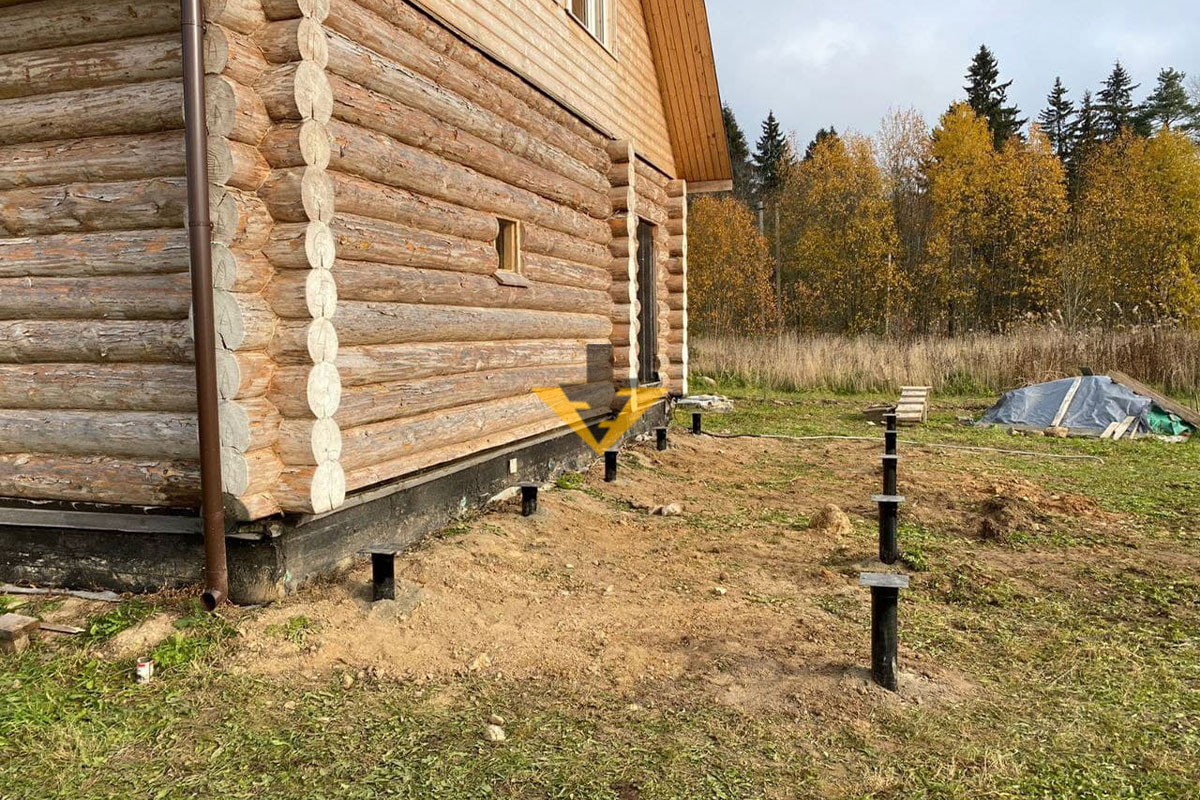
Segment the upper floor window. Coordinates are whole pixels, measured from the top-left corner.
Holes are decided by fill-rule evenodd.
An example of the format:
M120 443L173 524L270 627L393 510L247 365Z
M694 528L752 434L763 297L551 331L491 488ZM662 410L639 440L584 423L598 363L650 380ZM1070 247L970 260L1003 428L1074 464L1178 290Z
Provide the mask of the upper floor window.
M568 0L568 8L572 16L602 44L606 47L610 46L609 26L610 22L610 6L611 0Z

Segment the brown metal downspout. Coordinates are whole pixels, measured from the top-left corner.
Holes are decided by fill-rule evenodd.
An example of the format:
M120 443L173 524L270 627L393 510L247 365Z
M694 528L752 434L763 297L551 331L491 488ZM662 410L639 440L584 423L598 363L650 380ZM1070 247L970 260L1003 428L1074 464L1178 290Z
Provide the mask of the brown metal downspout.
M211 244L212 226L210 218L207 158L207 138L203 62L203 23L202 0L181 0L183 78L188 200L188 228L190 253L201 478L201 502L205 559L205 587L201 601L208 610L213 610L228 598L228 572L226 555L219 424Z

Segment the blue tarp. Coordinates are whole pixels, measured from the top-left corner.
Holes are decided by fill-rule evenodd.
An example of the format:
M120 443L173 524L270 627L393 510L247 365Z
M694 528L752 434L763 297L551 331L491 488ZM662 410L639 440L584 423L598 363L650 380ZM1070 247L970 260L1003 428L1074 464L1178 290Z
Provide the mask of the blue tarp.
M1008 425L1044 429L1052 426L1063 403L1077 380L1081 382L1066 413L1058 426L1070 429L1103 433L1113 422L1120 423L1132 415L1137 422L1130 429L1131 433L1151 433L1149 414L1153 404L1150 399L1139 396L1106 376L1086 376L1081 378L1070 378L1032 386L1008 392L980 420L980 425Z

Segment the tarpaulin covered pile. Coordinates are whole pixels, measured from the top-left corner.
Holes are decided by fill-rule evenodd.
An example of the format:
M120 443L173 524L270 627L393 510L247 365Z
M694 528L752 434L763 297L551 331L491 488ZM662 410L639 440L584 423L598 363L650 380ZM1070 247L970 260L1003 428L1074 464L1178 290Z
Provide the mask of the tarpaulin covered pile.
M1191 427L1174 416L1157 407L1152 399L1139 395L1107 376L1083 376L1034 385L1006 393L980 420L980 425L1006 425L1033 429L1064 428L1074 432L1102 434L1131 417L1133 421L1127 429L1128 434L1143 434L1178 435L1191 432Z

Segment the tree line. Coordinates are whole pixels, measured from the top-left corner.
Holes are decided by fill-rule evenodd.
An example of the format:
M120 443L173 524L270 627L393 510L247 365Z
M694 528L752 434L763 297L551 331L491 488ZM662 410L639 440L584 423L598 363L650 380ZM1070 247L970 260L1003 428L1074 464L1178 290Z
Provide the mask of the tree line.
M783 327L810 332L912 334L1002 331L1031 321L1050 320L1073 329L1096 324L1200 324L1200 84L1174 68L1162 69L1154 87L1137 103L1138 85L1119 61L1097 93L1084 92L1077 105L1060 79L1055 80L1045 107L1032 124L1013 103L993 52L982 46L966 73L965 97L951 105L932 129L915 110L889 112L874 138L822 128L802 151L770 112L753 151L730 108L724 113L734 171L732 195L698 200L692 207L689 278L690 318L699 331L754 333Z

